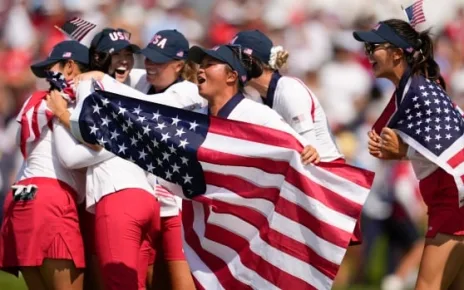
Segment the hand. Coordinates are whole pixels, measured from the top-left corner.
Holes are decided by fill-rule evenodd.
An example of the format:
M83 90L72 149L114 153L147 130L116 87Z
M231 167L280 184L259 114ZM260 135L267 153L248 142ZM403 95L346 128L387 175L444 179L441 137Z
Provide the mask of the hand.
M320 159L319 155L315 148L309 145L305 147L301 153L301 159L304 165L308 165L308 164L312 163L316 164L319 163Z
M401 159L405 157L407 153L408 145L404 143L397 133L391 129L387 127L382 129L381 136L381 154L384 159Z
M74 84L76 87L79 83L81 81L93 79L100 81L103 79L104 75L104 73L100 71L92 71L84 73L83 73L77 76L73 79Z
M67 102L62 96L60 92L56 90L52 90L46 97L47 107L52 111L54 115L58 117L67 112Z
M368 142L368 147L369 153L373 156L377 158L381 158L381 137L373 130L372 130L368 132L369 141Z

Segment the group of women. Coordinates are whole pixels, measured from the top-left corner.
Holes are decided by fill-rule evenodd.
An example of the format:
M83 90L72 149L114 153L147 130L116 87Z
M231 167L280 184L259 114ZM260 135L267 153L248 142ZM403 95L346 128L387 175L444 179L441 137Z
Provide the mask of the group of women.
M12 191L5 200L0 239L0 268L11 271L21 271L30 289L195 289L195 284L182 250L181 201L160 185L157 177L97 146L79 143L70 133L70 117L74 103L62 97L62 91L52 90L43 95L47 105L54 115L53 126L43 128L39 138L28 144L24 162ZM43 77L45 71L60 72L68 82L72 80L77 97L88 92L82 80L95 79L106 89L111 88L118 92L131 88L146 94L156 102L222 118L247 122L282 130L294 130L309 144L301 153L302 163L344 162L332 135L323 109L312 92L298 79L278 73L287 60L288 52L257 30L240 31L229 43L209 49L196 46L190 47L186 38L176 30L158 31L143 50L131 43L126 30L106 28L94 36L89 49L74 41L66 41L55 46L48 59L31 67L37 77ZM433 59L432 43L427 33L418 33L408 23L397 20L382 22L387 36L377 35L379 29L372 31L379 37L367 37L365 32L355 32L355 38L364 42L376 76L389 79L399 87L401 78L421 77L437 83L440 76L438 67ZM428 235L416 289L460 289L464 287L464 222L456 222L454 227L437 228L433 235ZM386 129L381 132L369 131L369 150L374 157L386 159L408 159L406 145L395 131ZM440 179L441 185L428 190L426 201L438 199L444 194L457 198L457 189L447 173L437 167L420 181ZM455 208L447 218L463 221L464 214L451 197L447 203L428 202L431 217ZM244 87L250 86L260 93L264 105L247 98ZM145 69L134 69L134 53L141 53L145 58ZM424 162L416 151L412 162ZM360 240L356 230L352 242ZM23 119L24 109L18 118ZM443 210L434 210L439 205Z

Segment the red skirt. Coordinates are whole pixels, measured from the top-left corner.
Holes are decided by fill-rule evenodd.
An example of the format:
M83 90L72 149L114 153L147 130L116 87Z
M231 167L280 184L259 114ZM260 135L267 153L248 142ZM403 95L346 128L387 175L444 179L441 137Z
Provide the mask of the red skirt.
M22 185L36 184L38 189L34 199L26 201L14 201L11 190L6 196L4 206L4 217L1 228L0 237L0 268L17 275L20 266L40 266L45 258L72 260L77 268L85 268L85 263L83 242L79 226L78 213L76 201L76 194L72 188L63 182L50 178L30 178L16 183Z
M431 238L435 237L437 233L441 233L451 235L460 236L464 236L464 207L459 208L458 203L458 191L454 181L453 177L440 168L433 172L432 174L421 180L419 184L421 193L424 201L428 208L428 229L426 235L427 238Z

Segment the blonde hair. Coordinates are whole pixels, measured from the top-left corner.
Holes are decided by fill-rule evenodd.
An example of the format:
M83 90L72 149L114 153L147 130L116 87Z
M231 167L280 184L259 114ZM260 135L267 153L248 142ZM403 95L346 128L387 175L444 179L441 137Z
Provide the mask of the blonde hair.
M197 77L198 65L195 63L191 61L185 61L182 69L180 73L181 77L185 80L189 81L193 83L197 83Z
M278 70L284 67L287 63L288 58L289 56L289 52L285 50L282 46L273 46L271 50L270 59L268 64L265 64L265 67L269 69L269 68L273 70Z

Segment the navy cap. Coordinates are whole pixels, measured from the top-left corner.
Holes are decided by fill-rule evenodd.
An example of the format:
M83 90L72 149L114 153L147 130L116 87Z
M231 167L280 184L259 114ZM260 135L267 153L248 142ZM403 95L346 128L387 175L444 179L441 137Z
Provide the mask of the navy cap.
M230 43L236 45L240 45L243 49L244 52L258 59L265 64L269 64L271 54L271 50L273 47L273 43L270 38L265 35L265 34L258 30L246 30L240 32L232 39Z
M96 51L109 53L111 54L117 52L126 48L131 48L134 53L139 53L140 49L137 45L131 43L129 39L130 39L130 33L122 29L105 28L94 36L91 43L91 46L95 47Z
M414 50L413 46L397 34L394 29L390 27L390 26L383 22L379 22L371 31L356 31L352 33L355 39L362 42L379 44L384 43L390 43L396 46L396 47L404 49L407 53L412 53Z
M189 43L185 36L181 33L176 30L164 30L157 32L149 43L146 48L142 49L141 52L144 56L150 60L155 63L164 63L168 62L172 60L183 60L187 59L188 52L189 48Z
M201 63L205 56L209 56L215 59L225 63L229 65L232 69L238 73L240 84L245 84L248 79L246 70L237 55L234 51L231 45L221 45L215 47L211 49L205 49L198 46L194 46L189 50L188 59L198 64Z
M74 40L66 40L68 41L63 41L54 46L51 52L48 57L44 60L35 64L31 65L31 69L35 76L41 78L45 78L46 74L45 72L48 67L62 60L73 60L83 64L88 65L89 63L89 51L87 47L80 43Z

